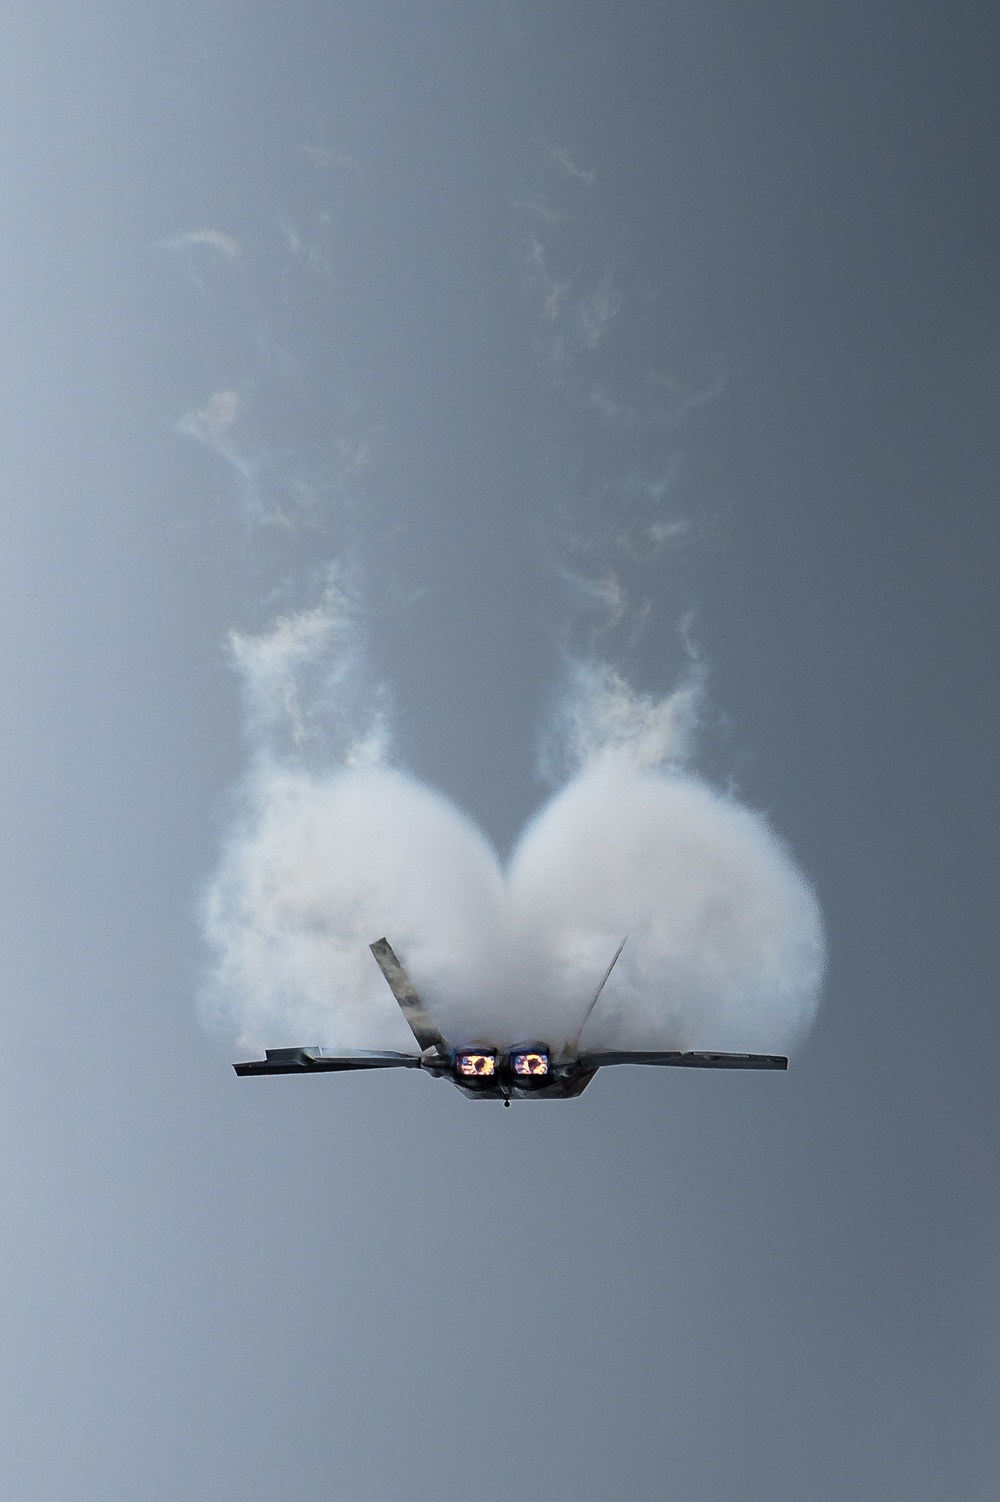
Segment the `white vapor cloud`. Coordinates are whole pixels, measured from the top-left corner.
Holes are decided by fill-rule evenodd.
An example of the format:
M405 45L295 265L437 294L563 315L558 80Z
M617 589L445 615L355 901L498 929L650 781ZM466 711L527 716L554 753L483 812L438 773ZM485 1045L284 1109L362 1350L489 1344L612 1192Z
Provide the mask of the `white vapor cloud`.
M584 1036L589 1045L754 1051L787 1050L799 1040L812 1020L823 967L824 946L818 908L812 892L763 818L686 774L641 768L628 748L604 753L561 791L522 836L508 876L520 971L512 1005L524 1025L527 996L541 993L555 1037L570 1031L620 940L627 935L626 946Z
M600 1045L776 1051L794 1045L812 1019L824 964L822 925L815 897L764 819L685 771L703 690L697 664L674 693L662 699L635 693L620 674L602 663L579 664L557 720L568 780L525 830L504 872L490 843L450 801L392 766L377 716L321 766L301 754L310 734L301 696L304 670L342 687L356 655L345 598L331 589L321 607L280 621L262 638L235 638L233 651L246 680L258 752L218 871L206 890L202 921L216 960L203 997L204 1014L248 1049L287 1045L415 1047L367 946L385 933L396 947L442 1031L455 1045L489 1040L502 1045L529 1038L557 1045L573 1032L611 956L626 933L629 941L587 1030L586 1041ZM289 728L281 751L272 731L283 721Z
M299 767L272 764L260 767L250 781L244 822L236 829L204 903L204 928L218 961L205 1003L208 1017L235 1032L244 1048L303 1043L409 1048L414 1041L367 947L375 939L389 932L441 1023L458 1040L477 1015L490 1012L500 947L497 925L502 908L502 883L495 856L479 834L446 800L384 765L313 775Z

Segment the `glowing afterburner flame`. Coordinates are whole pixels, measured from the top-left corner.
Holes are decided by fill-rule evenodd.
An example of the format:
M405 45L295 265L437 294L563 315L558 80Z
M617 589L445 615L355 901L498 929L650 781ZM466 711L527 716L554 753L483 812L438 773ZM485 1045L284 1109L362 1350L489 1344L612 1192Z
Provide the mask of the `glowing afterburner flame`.
M495 1055L488 1053L468 1053L458 1055L456 1062L458 1071L464 1077L489 1077L494 1075L496 1071L496 1060Z
M513 1069L515 1074L519 1076L544 1076L548 1074L548 1058L545 1053L537 1052L516 1053L513 1058Z

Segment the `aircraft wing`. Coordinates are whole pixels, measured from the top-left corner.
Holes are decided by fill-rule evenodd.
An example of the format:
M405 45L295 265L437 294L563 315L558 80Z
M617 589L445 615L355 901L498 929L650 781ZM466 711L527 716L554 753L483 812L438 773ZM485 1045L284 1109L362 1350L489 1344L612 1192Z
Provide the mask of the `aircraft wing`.
M597 1068L620 1064L635 1064L714 1069L786 1070L788 1065L788 1057L772 1055L701 1052L608 1051L581 1055L580 1062L585 1068Z
M234 1064L234 1070L238 1076L326 1072L394 1068L420 1068L421 1062L418 1056L388 1051L356 1051L333 1055L320 1048L297 1047L291 1048L268 1049L264 1060L254 1060Z

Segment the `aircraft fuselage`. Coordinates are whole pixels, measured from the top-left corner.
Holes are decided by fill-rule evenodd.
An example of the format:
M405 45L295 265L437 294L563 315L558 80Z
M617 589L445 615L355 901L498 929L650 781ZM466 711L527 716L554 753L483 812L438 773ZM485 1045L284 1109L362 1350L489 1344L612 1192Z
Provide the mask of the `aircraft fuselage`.
M788 1068L784 1056L709 1052L612 1050L580 1051L579 1036L621 951L620 946L573 1038L557 1047L535 1041L505 1048L488 1043L452 1048L434 1024L414 986L388 941L383 938L369 946L420 1048L419 1054L374 1050L345 1050L335 1054L320 1047L267 1048L265 1058L234 1064L235 1072L241 1076L401 1068L420 1069L438 1078L449 1078L469 1099L490 1100L565 1099L580 1096L601 1067L628 1064L696 1068L752 1070Z

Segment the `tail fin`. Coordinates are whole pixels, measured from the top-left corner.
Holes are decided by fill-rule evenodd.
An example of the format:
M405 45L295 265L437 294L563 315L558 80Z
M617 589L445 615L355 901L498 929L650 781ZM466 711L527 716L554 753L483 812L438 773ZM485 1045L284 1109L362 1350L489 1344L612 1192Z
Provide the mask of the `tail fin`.
M575 1053L584 1029L610 976L627 940L627 934L616 951L575 1033L566 1043L566 1053Z
M413 984L386 938L382 938L369 946L422 1051L435 1049L442 1054L448 1054L450 1050L445 1040L429 1017Z

